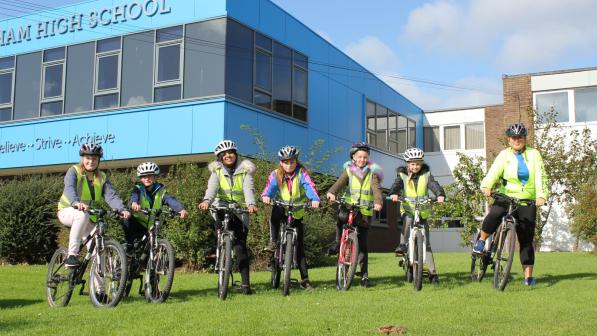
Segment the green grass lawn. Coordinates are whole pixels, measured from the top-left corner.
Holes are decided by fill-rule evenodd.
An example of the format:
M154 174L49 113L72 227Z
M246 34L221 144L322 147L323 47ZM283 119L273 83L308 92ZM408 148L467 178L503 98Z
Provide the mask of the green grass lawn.
M268 289L269 272L252 272L252 284L257 293L247 297L233 291L225 302L217 299L215 273L176 274L170 299L164 304L149 304L137 296L123 300L115 309L94 309L88 297L75 294L67 308L49 308L46 302L44 285L46 268L42 266L0 266L0 334L47 335L110 335L114 334L135 335L286 335L290 334L313 335L375 335L377 327L387 325L404 326L408 335L594 335L597 331L597 257L587 254L565 253L541 253L537 255L536 274L539 283L533 288L523 287L519 263L515 259L514 278L503 293L493 290L489 278L480 283L470 283L468 275L470 256L463 253L436 253L441 285L433 288L427 281L420 292L415 292L411 285L404 282L403 271L397 267L397 259L389 254L370 254L370 277L374 284L371 288L353 287L347 292L337 292L334 283L334 267L310 269L310 277L315 288L309 291L293 288L289 297L283 297L279 290ZM298 271L293 270L293 276L298 276Z

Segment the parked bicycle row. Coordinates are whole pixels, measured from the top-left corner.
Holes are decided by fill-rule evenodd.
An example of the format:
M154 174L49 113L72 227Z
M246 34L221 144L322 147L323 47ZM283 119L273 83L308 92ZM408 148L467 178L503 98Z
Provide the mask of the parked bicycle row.
M58 204L58 217L61 223L71 228L68 249L59 248L50 261L47 278L47 295L50 306L67 305L76 285L81 284L81 294L85 285L84 274L90 261L89 290L92 303L97 306L113 307L132 290L133 279L140 279L139 293L152 303L166 300L172 287L174 272L174 251L172 246L161 234L161 227L167 216L188 217L188 211L157 180L160 170L157 164L148 161L137 167L139 181L132 189L128 208L122 201L99 166L103 153L101 145L83 144L79 150L80 162L69 168L64 179L64 191ZM503 291L507 283L517 235L521 248L521 260L525 275L525 284L534 285L532 274L534 252L527 238L534 233L536 205L542 205L546 200L545 176L540 154L526 145L526 128L521 124L514 124L506 130L510 146L499 154L481 185L484 194L496 200L484 222L473 249L471 265L471 279L481 281L488 267L494 268L494 287ZM212 214L217 244L215 249L218 296L225 299L231 286L233 263L240 270L242 294L252 294L249 270L249 259L246 242L249 231L249 215L258 212L253 180L257 169L249 159L239 159L236 143L224 139L214 149L215 160L207 166L211 174L204 197L197 207ZM266 250L271 253L271 287L278 288L282 282L282 293L288 296L291 286L291 269L297 266L300 274L300 288L311 288L305 256L303 217L307 208L319 208L321 200L307 169L300 162L298 149L288 145L278 151L279 165L269 176L259 199L271 207L269 243ZM339 208L335 241L328 251L337 256L336 283L338 289L349 290L358 267L361 286L369 287L367 236L373 213L382 209L383 200L381 189L383 174L380 166L370 161L370 148L365 142L352 145L340 177L326 193L327 200ZM431 204L444 202L446 194L423 161L424 152L417 148L409 148L403 156L407 166L399 167L387 199L400 204L403 227L400 243L395 251L405 272L405 280L413 282L415 290L420 290L425 275L433 285L440 284L432 253L427 220ZM126 241L120 244L106 236L106 216L122 218ZM104 200L113 211L106 211L91 205ZM85 245L88 249L82 259L78 255ZM497 183L499 194L490 192ZM428 197L429 191L436 196L435 201Z

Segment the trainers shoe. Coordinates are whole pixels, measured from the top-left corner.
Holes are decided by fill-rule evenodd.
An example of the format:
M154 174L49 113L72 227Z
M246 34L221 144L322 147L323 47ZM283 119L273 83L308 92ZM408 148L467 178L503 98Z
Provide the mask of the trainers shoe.
M73 268L75 268L79 266L80 264L80 262L77 256L75 255L69 255L65 261L64 263L66 267Z
M301 282L300 286L304 289L313 289L313 288L310 283L309 279L303 279Z
M366 277L361 278L360 282L361 286L367 288L368 286L369 288L371 284L368 278L368 277L364 276Z
M404 244L400 244L396 247L395 252L395 254L398 255L402 255L406 253L406 245Z
M334 255L338 254L339 250L339 243L334 243L333 245L329 247L327 252L329 256L330 255Z
M485 241L480 239L478 239L474 247L472 252L476 254L482 254L484 253Z
M437 274L431 274L429 277L429 279L430 283L436 286L440 284L439 278Z
M242 285L242 294L245 295L252 295L253 293L252 288L251 290L250 286L246 285Z
M278 245L277 242L273 241L270 241L268 245L262 250L273 253L277 249Z
M103 292L96 292L95 296L98 302L102 304L106 303L107 299L107 295Z
M524 279L523 284L526 286L534 286L536 285L536 281L533 277L529 277Z

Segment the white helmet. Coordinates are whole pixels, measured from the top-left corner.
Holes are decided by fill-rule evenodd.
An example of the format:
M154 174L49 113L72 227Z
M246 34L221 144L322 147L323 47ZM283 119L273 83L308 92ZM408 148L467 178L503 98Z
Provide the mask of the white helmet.
M408 149L404 152L403 156L406 162L416 161L420 161L423 160L424 154L424 153L421 149L413 147Z
M214 154L217 156L221 153L226 151L231 150L237 151L237 147L235 143L233 141L229 140L221 140L216 146L214 150Z
M137 167L137 175L138 177L150 175L158 175L160 172L159 166L155 163L153 162L144 162Z
M299 152L297 148L293 146L287 146L283 147L279 150L278 155L280 160L287 160L293 158L298 158L299 154Z

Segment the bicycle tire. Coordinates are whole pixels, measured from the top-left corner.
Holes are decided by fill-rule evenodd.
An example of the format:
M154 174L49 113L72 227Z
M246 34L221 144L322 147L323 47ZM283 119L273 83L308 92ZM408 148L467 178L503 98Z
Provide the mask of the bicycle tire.
M157 303L163 302L168 298L173 282L175 266L175 260L174 249L168 240L159 238L156 250L154 254L155 261L148 260L146 271L146 280L145 297L148 302Z
M220 254L218 277L218 295L219 299L224 300L226 299L228 293L230 276L232 268L232 246L231 237L228 235L223 235L222 242Z
M339 251L342 255L339 254L339 258L336 275L337 289L342 290L349 290L352 284L358 263L359 248L358 241L358 236L356 231L351 231L343 244L343 249ZM343 261L340 261L341 257Z
M284 257L284 263L283 268L284 272L283 285L283 295L285 296L289 295L290 285L291 279L290 279L293 260L293 233L287 233L286 236L285 252Z
M48 270L46 280L46 293L49 306L54 307L62 307L68 305L74 289L74 285L70 280L72 276L73 270L67 268L64 263L68 255L67 248L58 248L52 256L48 266Z
M481 255L478 255L474 253L471 253L471 280L475 282L481 282L485 275L488 265L488 257L485 253ZM480 233L479 233L476 240L478 240Z
M503 292L508 282L511 269L513 263L516 239L516 233L513 223L510 224L506 230L500 230L499 244L497 249L494 273L494 279L493 284L494 288Z
M271 270L271 287L274 289L278 289L280 285L281 270L281 266L279 262L279 257L282 253L282 247L280 246L276 248L276 251L272 257Z
M424 250L423 241L423 237L421 231L417 231L415 235L414 245L413 281L413 286L416 291L420 291L422 287L423 265L423 256Z
M114 307L119 303L123 296L128 276L127 259L122 245L113 240L104 238L103 249L99 251L96 250L97 256L94 256L91 266L89 278L89 292L91 301L94 306L102 308ZM102 264L98 265L98 258Z

